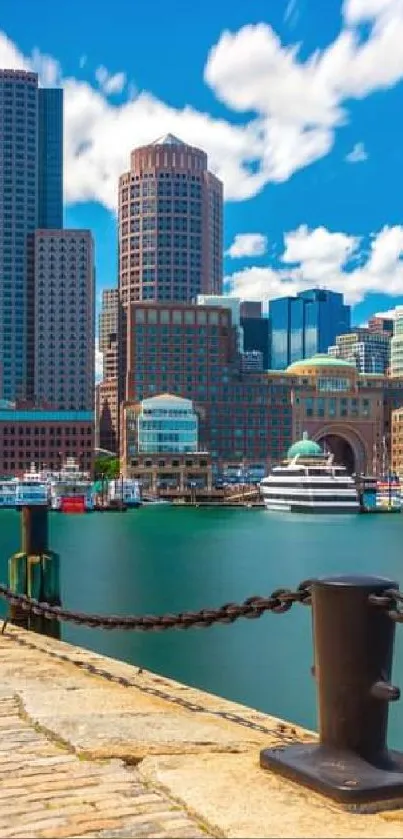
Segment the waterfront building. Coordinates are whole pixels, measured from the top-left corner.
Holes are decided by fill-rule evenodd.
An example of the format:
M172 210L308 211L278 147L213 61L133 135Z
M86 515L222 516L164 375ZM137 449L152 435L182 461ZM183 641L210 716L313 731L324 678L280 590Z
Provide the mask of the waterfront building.
M173 303L162 304L138 303L129 307L127 321L127 353L126 402L136 404L146 398L167 392L193 401L199 415L199 440L201 449L210 452L214 464L220 469L231 462L238 470L240 463L265 467L269 455L268 436L271 425L269 418L269 392L267 374L242 371L237 329L232 324L231 310L222 306ZM282 412L275 419L281 421Z
M262 354L262 362L264 371L270 369L271 363L270 355L271 339L270 321L268 317L263 316L262 309L262 304L258 302L242 301L240 309L240 323L243 333L243 345L245 353L254 352L258 352Z
M384 434L385 411L384 406L384 376L359 375L355 364L323 354L319 354L309 359L301 360L290 365L286 372L290 381L293 408L292 423L293 440L300 439L305 430L310 437L333 453L337 462L345 465L351 473L373 472L377 474L382 468L382 441Z
M223 185L208 169L208 161L206 153L183 142L170 133L132 152L130 170L119 178L119 288L122 307L143 300L191 302L199 293L221 294L223 273L222 261Z
M39 403L45 402L60 410L81 411L93 411L94 401L95 301L93 240L89 230L64 229L60 230L36 230L33 237L34 263L34 304L35 320L34 347L34 396Z
M336 337L336 344L328 348L328 354L333 357L342 359L356 364L358 371L362 373L386 374L389 368L390 360L390 351L391 339L388 331L381 331L369 330L369 328L358 328L353 331Z
M285 369L293 362L320 353L327 352L328 347L334 344L337 335L350 331L351 309L344 303L343 294L321 289L314 289L301 292L295 297L285 297L270 301L269 312L271 327L271 369Z
M0 178L2 197L2 211L0 215L0 274L2 282L2 294L0 304L0 352L3 368L2 395L8 400L27 397L32 391L32 338L34 330L33 292L29 235L41 224L45 227L55 227L62 223L62 91L38 89L38 77L36 73L3 69L0 73Z
M143 400L136 405L125 405L123 410L124 422L124 447L123 470L126 475L138 478L146 489L156 492L166 488L181 491L195 487L204 489L212 487L212 471L211 458L208 453L199 451L198 436L198 415L191 400L166 393Z
M94 434L93 411L59 411L48 408L36 409L2 400L0 407L0 473L4 476L21 476L30 469L33 463L37 469L59 471L68 457L74 458L83 470L91 473L93 468Z
M390 373L391 377L396 377L403 376L403 306L397 306L395 312L394 327L393 332L393 336L391 340L391 348Z

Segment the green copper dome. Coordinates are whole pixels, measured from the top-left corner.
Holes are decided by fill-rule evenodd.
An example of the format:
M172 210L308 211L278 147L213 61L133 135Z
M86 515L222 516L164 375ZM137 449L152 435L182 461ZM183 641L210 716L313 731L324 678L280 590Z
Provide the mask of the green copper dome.
M317 354L309 358L305 358L294 362L287 368L287 372L296 370L300 367L308 368L311 367L328 367L356 369L355 364L351 362L325 354Z
M307 432L303 432L303 439L294 443L289 449L286 457L291 460L297 456L304 458L308 458L322 456L323 458L323 452L320 446L314 441L309 439Z

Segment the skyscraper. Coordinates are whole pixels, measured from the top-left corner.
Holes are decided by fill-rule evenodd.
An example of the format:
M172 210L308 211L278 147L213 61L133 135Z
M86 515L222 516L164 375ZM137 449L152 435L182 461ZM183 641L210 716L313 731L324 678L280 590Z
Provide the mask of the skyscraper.
M393 336L391 340L390 374L393 377L399 377L403 376L403 306L397 306L395 310L395 315L393 331Z
M2 188L0 208L0 354L2 358L3 376L2 396L9 400L26 397L32 390L32 382L27 381L32 372L30 361L32 357L34 285L32 255L32 234L42 219L43 226L54 226L62 217L62 167L61 163L62 141L60 126L62 107L62 92L38 91L38 76L34 73L17 70L0 70L0 181Z
M34 235L35 296L34 397L39 402L46 402L59 410L78 411L92 411L94 404L95 298L93 240L89 230L62 229L58 230L37 230Z
M62 89L38 89L38 174L39 178L38 187L38 227L43 229L48 228L63 228L63 93Z
M123 306L142 300L191 302L198 294L222 294L222 251L223 191L222 184L207 168L208 162L206 153L187 144L168 133L151 144L134 150L131 155L131 170L122 175L119 182L119 281L120 299Z
M344 304L343 295L335 292L318 289L313 289L301 292L295 297L285 297L270 301L269 308L271 327L271 363L272 369L284 369L292 362L319 353L327 352L328 347L334 343L337 335L341 335L350 330L351 313L350 306Z
M104 289L102 293L102 306L99 318L99 348L103 358L103 380L106 380L117 377L118 369L118 332L119 310L119 294L118 289Z

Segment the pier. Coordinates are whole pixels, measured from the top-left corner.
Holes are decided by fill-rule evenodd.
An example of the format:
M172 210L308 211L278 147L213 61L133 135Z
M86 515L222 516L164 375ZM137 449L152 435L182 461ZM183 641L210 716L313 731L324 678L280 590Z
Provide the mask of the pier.
M0 834L3 839L65 839L87 837L165 839L172 837L259 837L292 839L349 837L401 839L403 831L403 810L390 809L380 813L349 813L315 793L259 768L259 750L269 747L283 748L296 742L315 743L316 735L292 724L129 665L8 625L0 640L0 727L2 732L0 779Z

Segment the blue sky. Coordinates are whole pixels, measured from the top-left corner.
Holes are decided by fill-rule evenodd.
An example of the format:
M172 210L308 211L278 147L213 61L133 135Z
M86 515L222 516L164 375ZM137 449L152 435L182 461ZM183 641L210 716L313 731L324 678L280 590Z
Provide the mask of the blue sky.
M403 0L301 0L250 0L249 4L208 0L191 6L183 0L156 0L152 3L118 0L104 8L91 0L62 4L49 0L20 0L18 4L3 4L0 21L0 66L34 66L44 84L63 84L65 91L65 171L66 225L92 228L96 243L98 291L116 283L116 199L118 174L128 168L130 149L169 131L207 150L212 168L224 181L226 197L225 215L226 289L247 299L270 298L316 285L342 290L354 307L354 322L363 323L372 312L386 310L403 301L403 120Z

